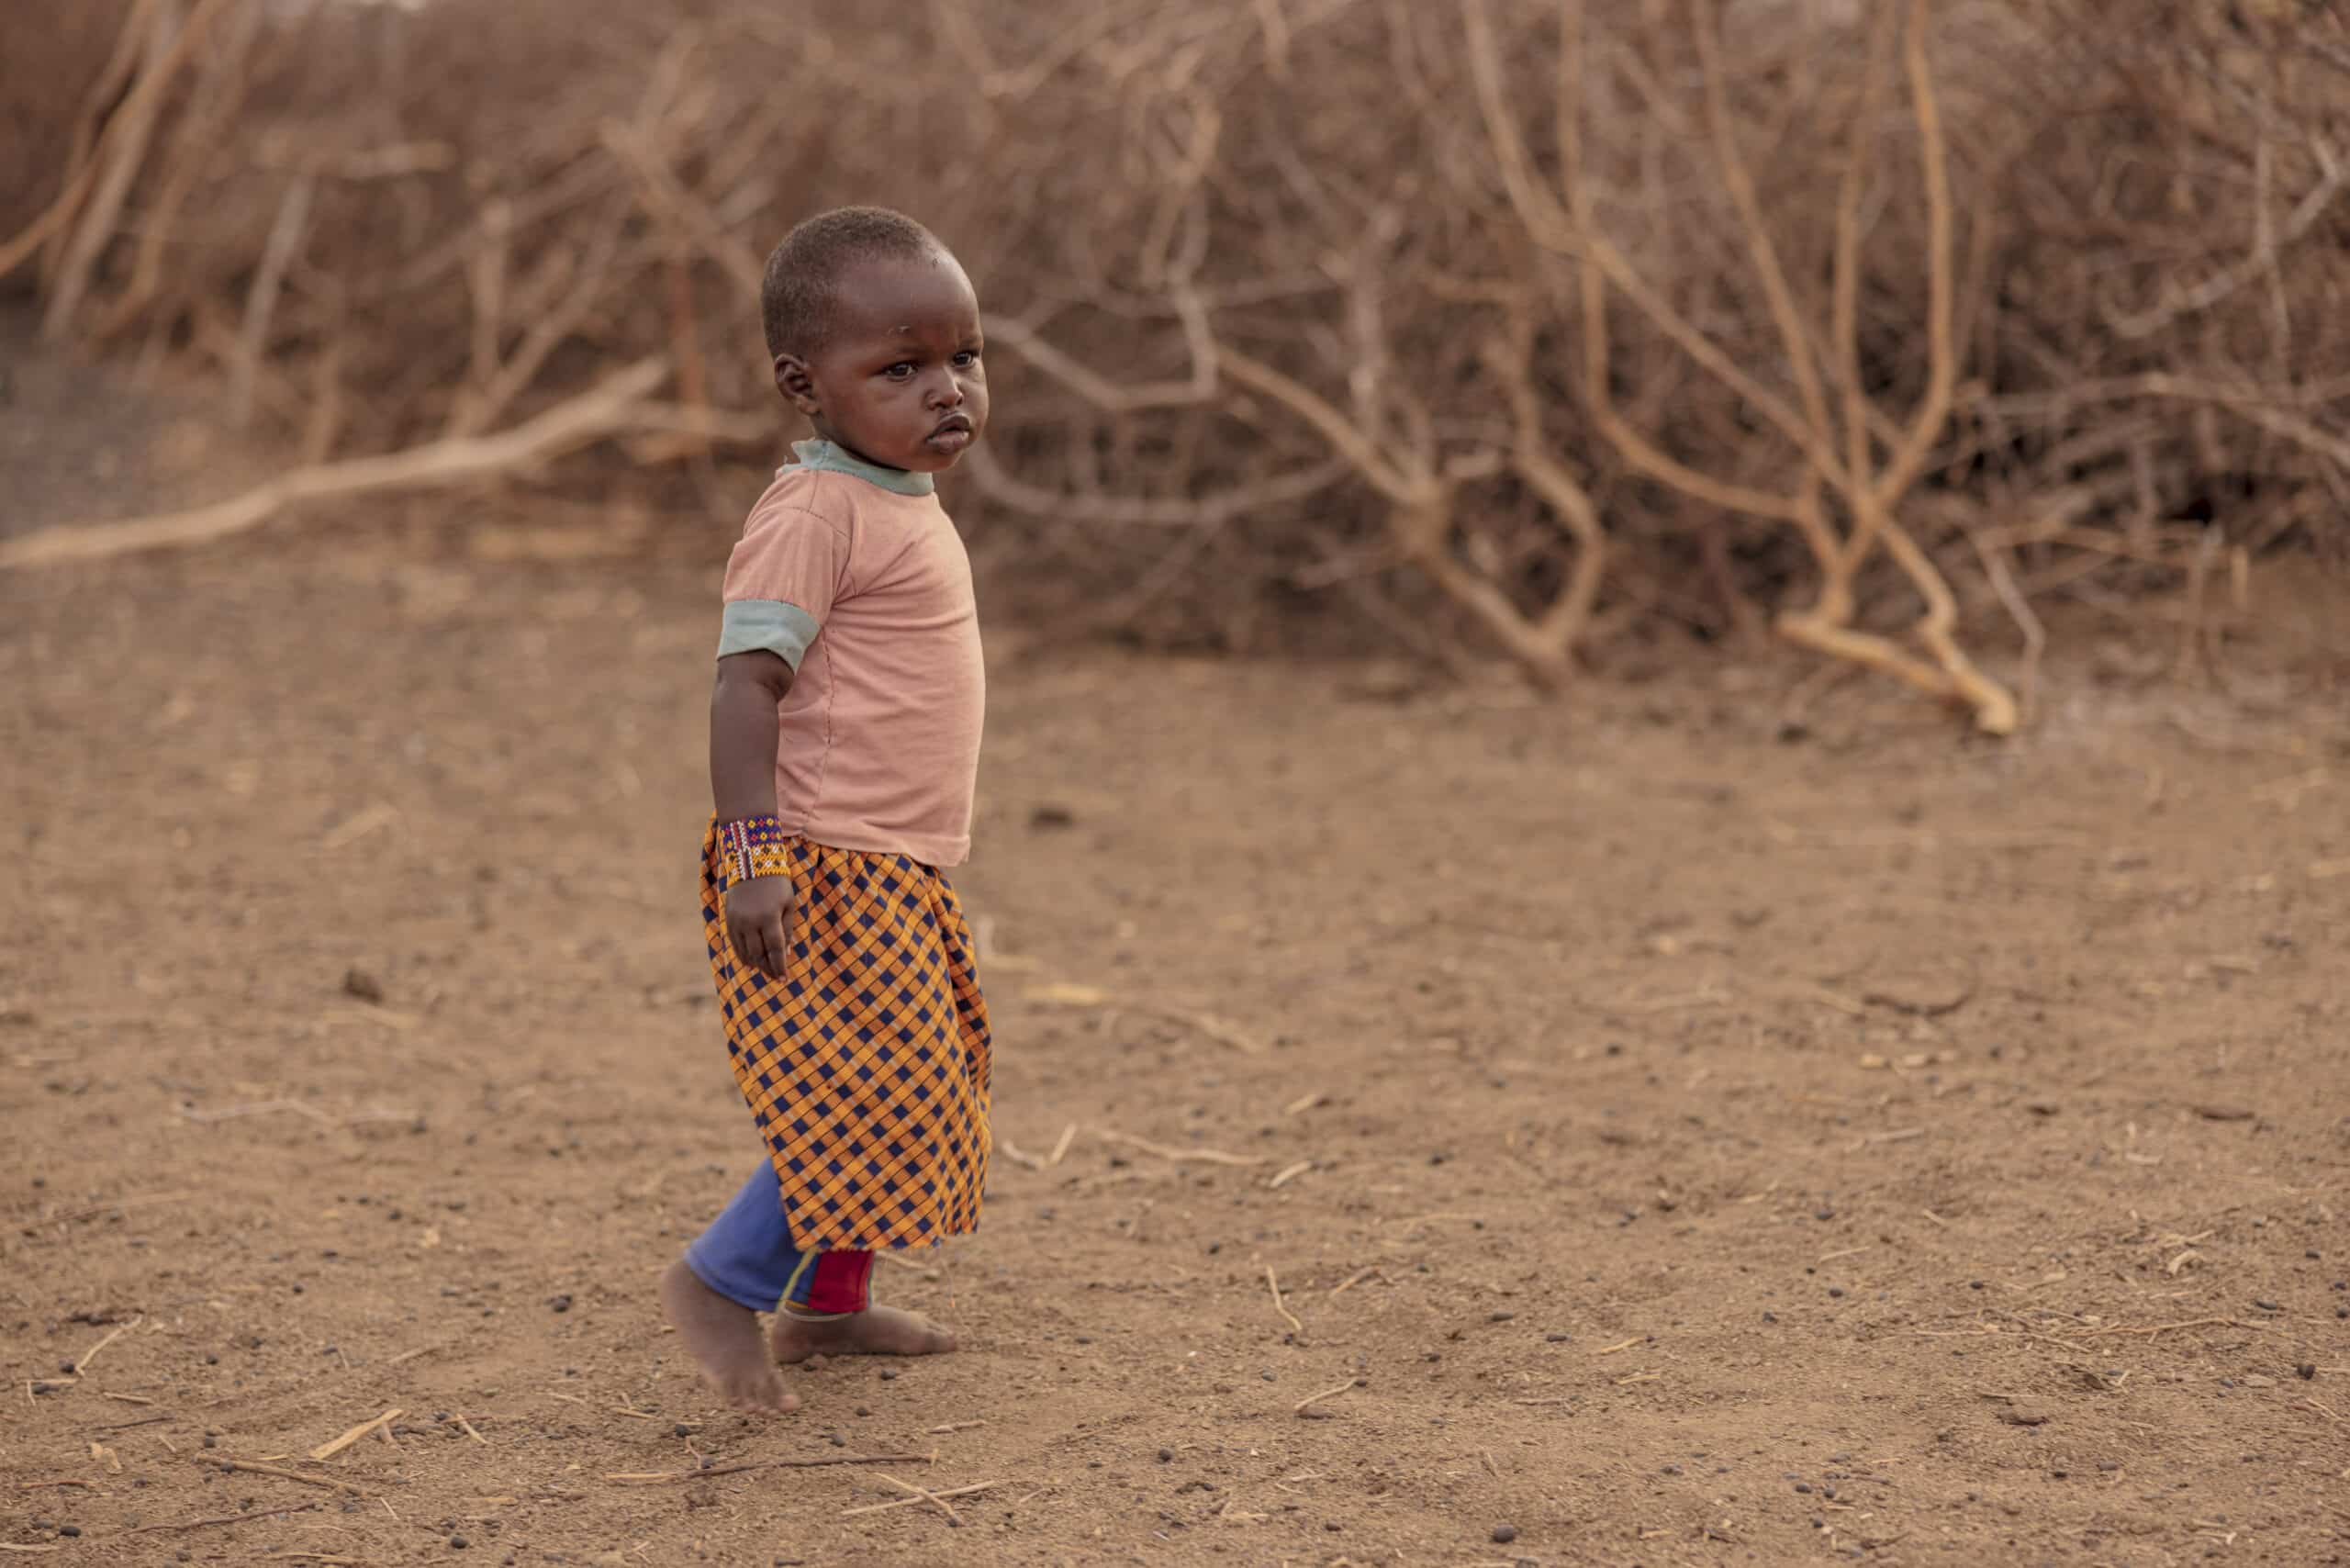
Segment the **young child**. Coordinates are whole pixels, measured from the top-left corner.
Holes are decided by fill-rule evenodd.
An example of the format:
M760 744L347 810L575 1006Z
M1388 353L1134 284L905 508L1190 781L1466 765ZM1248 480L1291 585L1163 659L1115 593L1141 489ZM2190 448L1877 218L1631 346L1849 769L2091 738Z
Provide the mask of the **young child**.
M814 428L753 510L728 566L711 713L711 767L715 819L703 845L702 913L733 1073L766 1142L768 1159L662 1281L667 1316L720 1394L745 1411L780 1413L796 1407L776 1368L819 1352L920 1354L953 1350L953 1335L920 1316L869 1303L874 1250L932 1245L976 1227L988 1166L990 1038L967 924L942 870L967 858L985 689L968 559L933 484L984 431L989 409L975 291L952 253L917 222L881 208L822 213L793 230L769 260L762 289L765 330L778 388ZM777 1313L764 1339L755 1314Z

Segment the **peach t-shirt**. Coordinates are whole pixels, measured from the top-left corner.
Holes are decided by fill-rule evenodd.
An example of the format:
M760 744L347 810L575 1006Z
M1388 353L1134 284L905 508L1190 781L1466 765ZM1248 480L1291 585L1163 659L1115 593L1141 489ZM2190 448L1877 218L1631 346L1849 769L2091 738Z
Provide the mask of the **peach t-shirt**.
M923 865L950 868L967 860L984 704L982 655L968 557L927 476L875 466L827 442L803 442L753 510L727 567L720 656L763 648L783 656L797 676L782 704L777 776L778 813L786 830L834 848L904 855Z

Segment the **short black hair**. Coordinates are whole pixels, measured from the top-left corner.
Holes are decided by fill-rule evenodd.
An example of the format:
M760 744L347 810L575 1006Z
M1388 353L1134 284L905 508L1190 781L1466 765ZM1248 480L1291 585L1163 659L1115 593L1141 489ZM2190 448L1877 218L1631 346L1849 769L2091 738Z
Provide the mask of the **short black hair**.
M805 355L819 348L829 332L839 282L853 265L876 259L922 259L950 254L941 241L919 222L894 210L875 207L845 207L817 214L794 227L768 257L763 278L761 298L764 332L770 359L789 353Z

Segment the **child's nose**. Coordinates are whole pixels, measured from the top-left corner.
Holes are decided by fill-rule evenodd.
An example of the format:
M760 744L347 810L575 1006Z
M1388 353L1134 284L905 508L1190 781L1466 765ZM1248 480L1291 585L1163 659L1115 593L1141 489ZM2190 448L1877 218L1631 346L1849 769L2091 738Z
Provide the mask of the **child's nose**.
M930 394L930 400L934 405L950 408L959 406L966 398L960 376L950 369L945 372L941 379L933 385Z

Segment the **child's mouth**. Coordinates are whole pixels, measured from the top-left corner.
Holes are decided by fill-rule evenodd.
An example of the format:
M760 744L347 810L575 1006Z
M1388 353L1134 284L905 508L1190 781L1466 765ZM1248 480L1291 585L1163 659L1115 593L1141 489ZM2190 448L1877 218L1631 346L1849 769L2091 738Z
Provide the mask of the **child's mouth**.
M976 437L970 420L957 414L941 422L929 435L926 443L934 451L956 454L968 447Z

